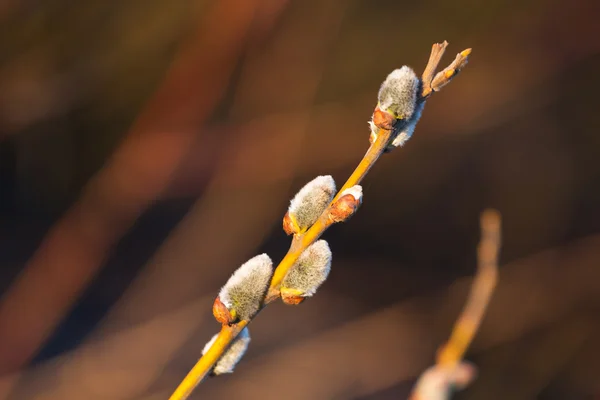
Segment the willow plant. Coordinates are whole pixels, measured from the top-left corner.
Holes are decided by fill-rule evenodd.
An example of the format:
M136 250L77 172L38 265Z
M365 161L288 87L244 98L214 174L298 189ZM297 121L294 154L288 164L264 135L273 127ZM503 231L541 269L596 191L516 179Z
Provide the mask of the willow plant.
M331 266L332 254L329 246L325 240L319 240L322 234L333 224L347 221L357 210L362 203L363 195L360 183L381 155L402 146L410 139L420 118L426 102L432 94L438 91L452 80L467 63L471 49L467 49L457 54L453 62L438 73L438 66L448 44L444 42L434 44L426 67L420 79L411 67L404 66L390 73L380 87L377 103L370 122L370 147L352 174L338 192L332 176L320 176L305 185L292 200L283 220L283 230L293 238L288 252L275 268L269 256L264 253L249 260L236 270L221 290L214 302L213 313L216 319L221 325L221 330L206 345L202 356L173 393L169 400L183 400L188 398L198 384L207 376L232 372L246 350L250 339L248 325L267 305L279 299L290 305L295 305L314 295L321 284L327 279Z

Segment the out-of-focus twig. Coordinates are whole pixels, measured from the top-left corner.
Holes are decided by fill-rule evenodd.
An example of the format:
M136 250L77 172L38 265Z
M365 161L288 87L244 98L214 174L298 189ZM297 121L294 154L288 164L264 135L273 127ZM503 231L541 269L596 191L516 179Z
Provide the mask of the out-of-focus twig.
M437 356L436 364L424 372L419 379L411 396L411 400L427 400L448 399L454 389L460 389L467 385L474 379L476 371L474 366L462 360L464 355L481 323L497 282L498 268L498 258L501 242L501 222L499 212L492 210L485 210L481 216L481 238L478 248L478 269L466 304L455 324L450 339L440 349Z
M49 232L38 249L0 303L0 374L12 371L27 363L65 315L110 253L112 247L134 222L164 191L200 127L216 106L219 101L240 54L259 2L223 0L217 2L207 14L199 29L183 47L170 68L163 82L137 119L130 131L112 157L85 188L81 198Z
M447 40L441 43L437 43L433 44L431 52L430 57L422 75L422 82L423 86L422 91L422 97L426 98L432 93L432 89L431 84L439 64L448 45Z

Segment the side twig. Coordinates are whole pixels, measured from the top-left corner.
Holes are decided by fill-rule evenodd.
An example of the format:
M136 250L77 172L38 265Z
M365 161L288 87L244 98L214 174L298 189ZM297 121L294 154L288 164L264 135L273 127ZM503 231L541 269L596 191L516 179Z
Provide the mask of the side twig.
M431 83L431 89L434 91L438 91L452 80L464 67L468 63L468 58L472 50L469 48L457 54L455 60L447 67L443 71L438 72Z
M432 82L439 64L448 45L447 40L441 43L437 43L433 44L429 60L424 71L422 75L423 88L422 93L422 98L427 98L433 91L431 84Z
M444 400L449 399L453 391L464 388L475 378L476 368L470 363L463 361L464 355L478 330L497 283L498 271L498 258L501 241L501 223L499 213L493 210L487 210L482 213L480 221L481 227L481 238L478 248L478 270L473 282L467 302L456 322L449 340L441 347L436 358L436 364L425 371L420 377L416 384L410 399L415 400Z
M383 153L389 150L389 146L398 134L402 125L399 118L385 109L380 109L378 104L373 114L372 129L376 132L370 146L355 170L315 222L304 232L295 232L290 248L275 270L272 277L264 298L257 312L248 318L235 321L218 297L215 310L223 320L218 319L223 323L221 331L200 359L180 384L169 400L184 400L188 398L196 386L208 375L236 338L250 323L252 319L270 303L281 297L281 285L289 271L308 248L315 243L328 228L337 221L331 215L336 211L334 206L344 199L343 192L358 185ZM423 106L426 98L433 92L431 85L436 68L448 43L444 42L433 46L431 57L423 76L427 78L428 83L421 85L422 91L416 94L416 101ZM412 121L413 129L418 117Z

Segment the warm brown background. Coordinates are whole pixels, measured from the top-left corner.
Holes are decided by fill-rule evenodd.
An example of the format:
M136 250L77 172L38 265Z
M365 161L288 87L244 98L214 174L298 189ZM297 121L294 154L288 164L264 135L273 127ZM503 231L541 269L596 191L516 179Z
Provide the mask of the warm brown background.
M451 43L444 64L466 46L475 49L466 71L429 102L414 138L402 149L385 156L366 178L364 206L350 222L326 233L335 254L332 275L315 298L298 307L270 306L252 325L253 343L234 375L204 382L194 399L403 399L418 373L432 363L435 347L446 338L467 292L475 266L479 211L492 205L504 214L504 240L499 288L469 357L480 367L479 379L457 399L590 399L600 394L600 117L600 4L596 0L518 1L459 1L225 0L214 1L100 0L1 0L0 9L0 305L0 399L165 399L199 356L202 346L218 328L209 309L219 287L240 263L262 251L279 261L289 244L280 227L289 197L315 175L332 174L340 186L368 147L367 121L376 102L377 86L391 70L407 63L421 72L433 43L446 39Z

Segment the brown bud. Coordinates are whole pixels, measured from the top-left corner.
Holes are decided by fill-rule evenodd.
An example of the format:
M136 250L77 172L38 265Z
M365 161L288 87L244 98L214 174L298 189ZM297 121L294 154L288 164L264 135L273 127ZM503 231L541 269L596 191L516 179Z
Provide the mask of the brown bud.
M221 301L218 296L213 303L213 314L216 320L223 325L231 325L236 319L235 315L233 315Z
M375 126L381 129L392 130L393 126L397 119L391 114L389 112L383 111L378 107L376 107L373 113L372 119Z
M290 215L288 211L284 216L283 221L283 228L286 234L288 235L295 234L299 232L299 228L297 224Z
M334 223L342 222L345 221L353 215L361 204L362 202L362 188L359 184L345 190L341 193L341 197L332 205L329 214L329 220Z
M285 304L292 305L296 305L302 303L305 299L306 298L300 294L297 290L293 289L282 288L281 291L281 296L282 300Z
M301 303L305 300L305 297L299 296L291 296L293 295L287 296L283 296L282 294L282 300L285 304L292 305L297 305Z

